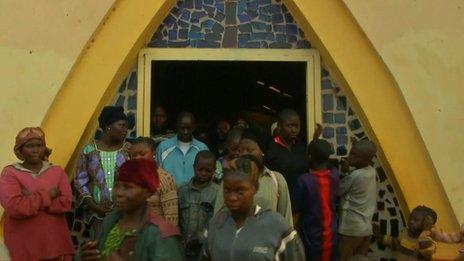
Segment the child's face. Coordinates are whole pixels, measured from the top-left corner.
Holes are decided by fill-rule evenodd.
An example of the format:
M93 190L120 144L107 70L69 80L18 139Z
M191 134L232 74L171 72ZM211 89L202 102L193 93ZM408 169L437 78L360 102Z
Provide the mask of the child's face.
M408 221L408 231L411 237L412 236L419 236L420 234L424 229L425 214L417 211L413 211L410 216L409 220Z
M227 154L229 159L234 159L238 157L240 153L240 146L239 148L240 143L240 139L233 139L235 140L231 140L227 145L227 150L228 154Z
M300 125L300 120L298 116L292 116L280 123L280 134L284 139L289 141L292 140L292 141L297 139L300 132L301 124Z
M211 181L213 176L216 169L216 163L213 159L205 158L207 159L201 158L200 157L194 167L195 174L196 180L200 182L201 183L205 183Z
M256 192L256 188L249 179L243 177L237 176L226 176L223 181L224 199L225 204L229 210L233 213L244 214L248 213L253 205L254 197Z
M142 158L147 159L153 161L154 159L154 152L150 145L146 144L140 143L139 144L135 144L131 146L130 151L130 155L131 159L135 159Z

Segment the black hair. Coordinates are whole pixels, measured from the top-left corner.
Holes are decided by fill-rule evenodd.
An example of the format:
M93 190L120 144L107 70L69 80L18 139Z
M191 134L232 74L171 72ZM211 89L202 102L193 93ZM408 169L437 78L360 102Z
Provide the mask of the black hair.
M196 166L200 158L201 159L210 159L214 162L216 162L216 157L214 153L208 150L205 150L198 152L195 158L194 162L194 166Z
M238 128L232 128L228 133L225 142L225 144L228 144L233 141L238 139L239 141L242 138L243 130Z
M312 141L308 144L307 152L313 162L318 164L327 163L329 160L330 155L334 153L333 149L331 145L328 141L321 139L317 139Z
M141 144L149 145L153 152L154 150L155 152L156 145L156 143L152 138L148 137L144 137L140 136L138 137L132 141L132 145Z
M180 115L178 115L176 123L179 124L179 123L184 117L188 117L192 119L193 122L197 121L195 119L195 118L194 114L190 112L184 111L180 113L178 114Z
M357 152L361 156L367 160L372 160L372 159L376 154L377 150L376 146L372 141L366 140L360 140L355 143L354 144L352 150Z
M279 123L281 123L287 120L292 117L299 117L298 113L294 110L292 109L288 109L289 108L285 109L281 110L278 115Z
M438 216L436 212L432 209L424 205L420 205L413 209L411 213L415 212L419 212L426 216L428 216L432 218L433 224L434 224L437 222Z
M241 156L232 161L228 168L224 169L223 180L230 176L239 176L250 180L253 185L258 189L259 187L259 179L262 167L262 163L256 157L249 155Z
M241 137L241 140L248 139L253 141L258 144L258 145L264 154L267 150L267 145L269 141L269 137L261 130L257 128L249 128L245 130L244 130Z

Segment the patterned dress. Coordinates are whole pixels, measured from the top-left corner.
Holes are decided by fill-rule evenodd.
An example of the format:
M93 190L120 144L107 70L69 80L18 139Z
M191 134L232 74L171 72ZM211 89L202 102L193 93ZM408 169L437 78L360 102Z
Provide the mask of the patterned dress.
M129 159L129 155L128 151L130 144L126 142L119 150L111 151L103 151L98 148L95 141L84 147L79 157L74 178L74 186L76 190L76 199L75 228L79 227L80 234L83 234L91 225L92 229L90 235L91 237L100 224L103 218L88 208L84 201L87 198L91 198L98 204L104 205L108 207L112 207L112 190L114 183L115 174L117 170L125 161Z

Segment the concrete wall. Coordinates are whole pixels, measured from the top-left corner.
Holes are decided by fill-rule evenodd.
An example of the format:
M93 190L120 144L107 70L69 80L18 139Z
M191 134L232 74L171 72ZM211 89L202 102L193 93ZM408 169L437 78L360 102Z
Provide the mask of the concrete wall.
M12 150L15 136L20 129L27 126L39 126L42 122L57 93L62 85L83 48L115 0L78 0L20 1L0 0L0 77L1 81L0 88L2 95L0 95L0 131L2 135L0 146L2 153L0 157L0 167L16 160Z
M464 139L462 133L462 129L464 122L464 89L463 83L464 69L464 36L462 32L464 25L464 2L457 0L438 1L432 0L413 1L409 0L369 1L367 5L365 0L343 0L378 52L398 83L415 121L452 206L460 222L464 222L464 180L462 176L462 155L464 155ZM395 135L395 129L402 126L392 126L392 135ZM422 191L418 187L418 193Z

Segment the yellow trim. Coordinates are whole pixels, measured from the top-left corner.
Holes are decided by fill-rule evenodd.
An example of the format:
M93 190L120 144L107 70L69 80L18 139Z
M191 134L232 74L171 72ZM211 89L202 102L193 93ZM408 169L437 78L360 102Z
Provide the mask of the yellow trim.
M320 70L320 57L318 51L311 49L299 50L285 49L281 50L265 49L186 49L146 48L141 51L139 55L139 72L143 72L143 75L139 75L138 82L138 97L143 103L138 103L137 120L138 131L141 130L138 135L148 136L150 132L151 92L151 83L152 61L160 61L164 60L175 61L190 61L188 60L209 61L296 61L305 62L307 66L306 79L306 103L308 130L307 134L308 138L312 137L316 123L321 121L322 116L321 111Z

